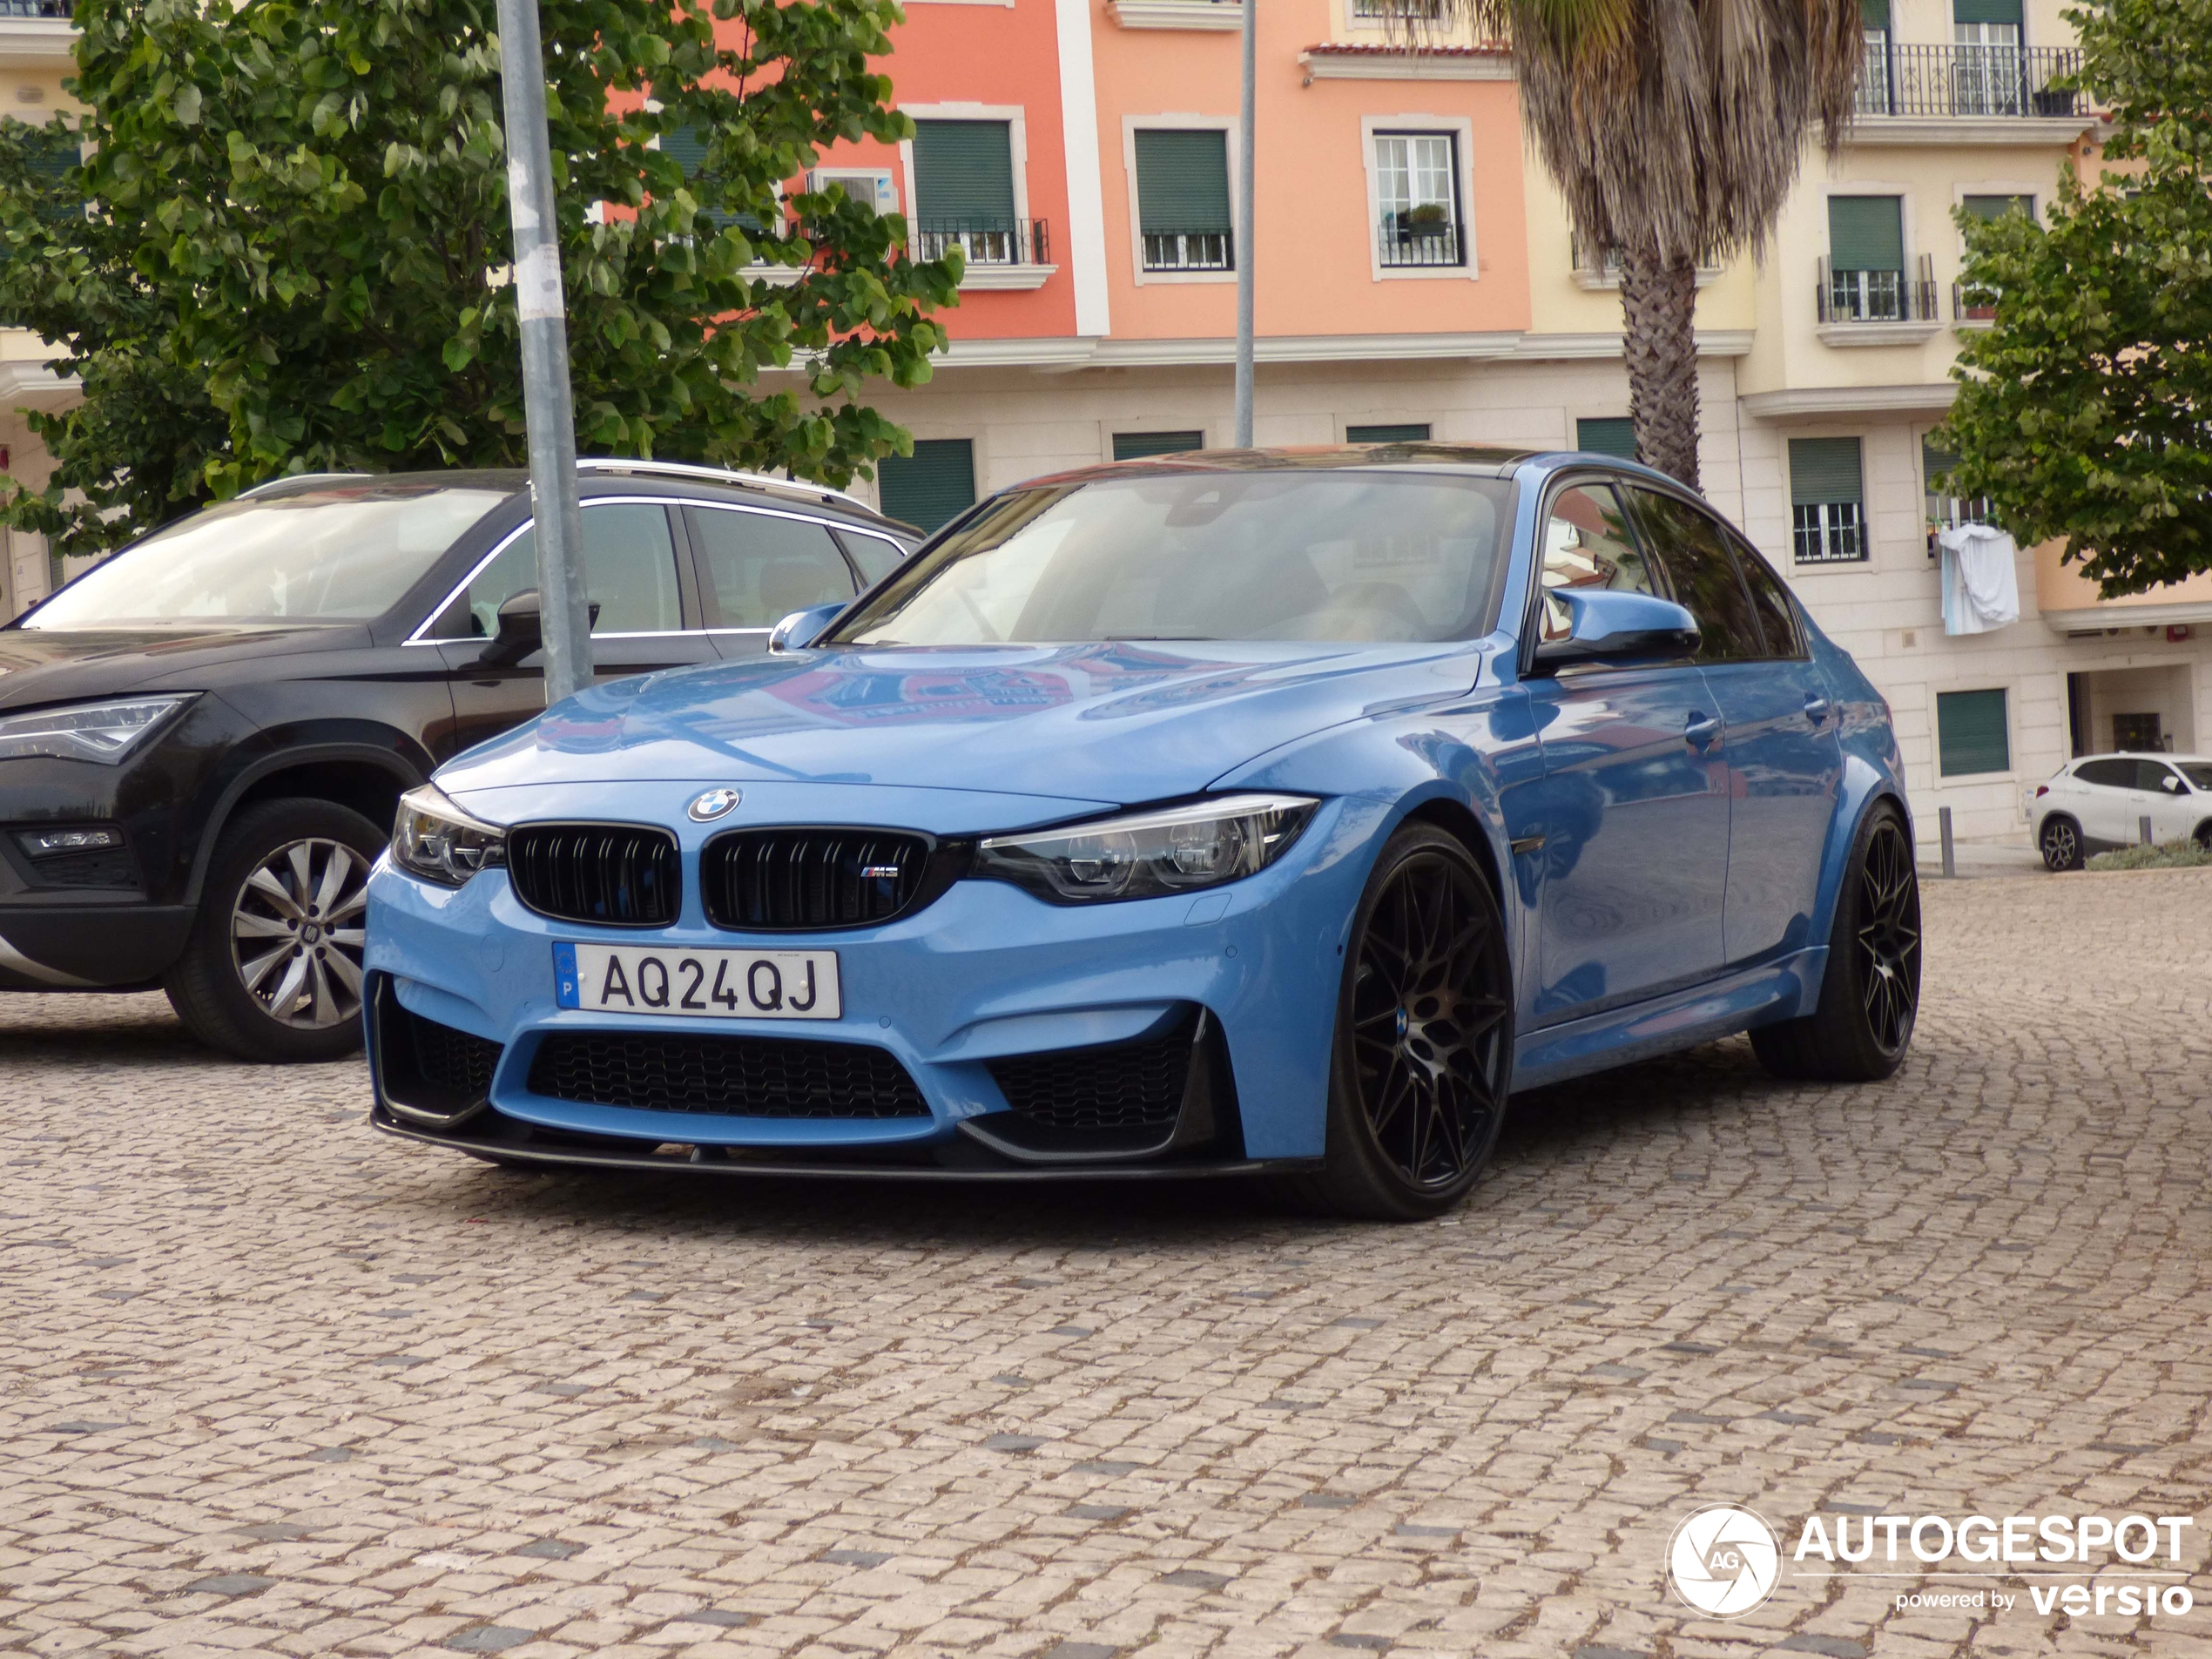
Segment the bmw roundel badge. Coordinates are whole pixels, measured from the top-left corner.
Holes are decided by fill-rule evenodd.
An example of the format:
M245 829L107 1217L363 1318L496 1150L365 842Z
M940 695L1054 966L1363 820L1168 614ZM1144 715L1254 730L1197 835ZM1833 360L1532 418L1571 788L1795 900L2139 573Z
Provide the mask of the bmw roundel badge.
M688 816L695 821L705 822L714 820L725 815L738 805L742 798L740 790L733 787L723 786L705 792L691 801L688 808Z

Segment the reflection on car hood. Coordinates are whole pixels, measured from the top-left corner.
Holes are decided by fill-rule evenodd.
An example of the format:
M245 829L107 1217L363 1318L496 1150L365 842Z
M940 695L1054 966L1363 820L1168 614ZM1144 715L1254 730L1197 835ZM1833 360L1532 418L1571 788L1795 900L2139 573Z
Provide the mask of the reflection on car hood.
M362 624L232 624L212 622L203 626L136 629L64 630L0 629L0 708L31 706L125 694L135 690L190 687L197 673L215 664L323 645L341 636L349 643L367 637Z
M551 709L536 723L469 752L440 773L447 787L467 790L525 782L686 779L722 781L771 779L985 790L1116 800L1161 799L1202 789L1232 767L1302 735L1364 716L1465 693L1475 682L1480 658L1470 644L1353 647L1279 642L1132 643L964 650L863 649L802 653L657 675L589 691Z

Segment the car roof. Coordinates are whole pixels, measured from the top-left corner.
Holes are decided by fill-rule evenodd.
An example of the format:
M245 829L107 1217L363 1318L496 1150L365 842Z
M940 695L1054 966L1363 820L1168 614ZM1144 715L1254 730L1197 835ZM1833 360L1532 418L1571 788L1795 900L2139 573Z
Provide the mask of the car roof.
M865 502L828 486L692 465L607 458L584 458L579 462L579 488L596 495L637 493L692 495L704 501L739 499L780 506L799 505L860 527L893 530L918 540L922 533L918 528L876 511ZM527 469L462 469L395 473L318 473L274 479L245 493L253 500L263 501L344 488L385 489L479 489L514 495L527 491L531 477Z
M1271 447L1195 450L1087 466L1025 480L1014 489L1066 486L1115 478L1206 472L1377 470L1380 471L1452 471L1476 476L1508 478L1532 462L1554 471L1571 467L1593 467L1634 475L1678 489L1674 480L1640 462L1615 455L1588 451L1534 448L1422 440L1399 442Z
M2114 759L2153 759L2168 762L2212 765L2212 757L2191 753L2175 753L2164 752L2115 751L2077 757L2067 764L2071 768L2076 768L2087 761Z

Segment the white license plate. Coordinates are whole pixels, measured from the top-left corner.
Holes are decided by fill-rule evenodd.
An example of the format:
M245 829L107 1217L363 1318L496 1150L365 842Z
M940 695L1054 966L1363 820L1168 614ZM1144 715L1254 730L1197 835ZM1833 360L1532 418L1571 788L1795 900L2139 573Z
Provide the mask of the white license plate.
M758 951L638 948L562 942L553 946L558 1007L595 1012L697 1018L834 1020L842 1013L837 957L833 951Z

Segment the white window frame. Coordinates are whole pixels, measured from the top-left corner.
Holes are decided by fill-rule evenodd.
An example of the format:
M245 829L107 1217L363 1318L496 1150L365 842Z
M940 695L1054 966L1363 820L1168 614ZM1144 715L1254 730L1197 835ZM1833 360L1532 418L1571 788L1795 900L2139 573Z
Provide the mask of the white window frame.
M1382 115L1361 118L1360 138L1366 190L1366 236L1372 281L1420 280L1480 280L1480 265L1477 231L1471 185L1472 122L1470 118L1426 114ZM1379 244L1380 217L1379 168L1375 141L1380 135L1403 133L1437 133L1454 138L1455 179L1463 255L1461 265L1440 266L1384 266Z
M1233 265L1226 271L1147 271L1143 260L1143 237L1135 146L1136 133L1143 130L1217 130L1224 133L1228 189L1232 229L1242 220L1239 188L1241 150L1238 118L1234 116L1157 113L1123 117L1123 148L1126 184L1129 257L1133 280L1136 286L1236 283L1238 266L1251 255L1232 235Z
M1824 185L1820 205L1820 247L1832 277L1834 266L1830 235L1829 200L1837 198L1898 198L1899 204L1903 268L1899 280L1907 284L1916 280L1921 248L1917 238L1917 201L1915 190L1906 184L1852 179ZM1853 320L1848 327L1881 326L1894 320ZM1940 318L1942 289L1939 282L1938 312ZM1907 322L1906 327L1932 326Z
M1384 31L1392 28L1396 20L1382 17L1361 16L1359 10L1359 0L1341 0L1342 20L1344 28L1348 31Z

